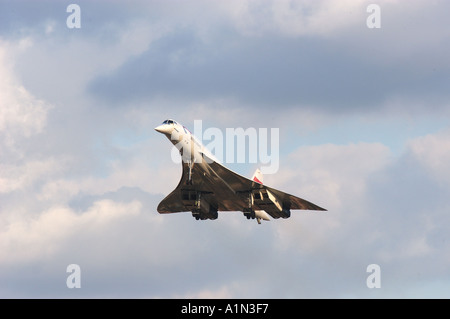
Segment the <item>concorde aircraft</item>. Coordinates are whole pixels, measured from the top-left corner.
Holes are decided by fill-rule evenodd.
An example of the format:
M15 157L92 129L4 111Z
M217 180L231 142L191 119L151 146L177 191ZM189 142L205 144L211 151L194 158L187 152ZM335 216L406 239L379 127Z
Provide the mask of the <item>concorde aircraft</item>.
M327 210L303 199L264 185L261 171L257 169L251 180L230 170L220 163L208 149L200 143L188 129L172 119L168 119L154 129L158 132L164 134L178 149L182 158L182 177L177 187L159 203L157 209L159 213L164 214L183 212L192 212L192 216L197 220L218 219L218 211L241 211L247 219L256 219L259 224L264 220L270 220L269 216L275 219L281 218L285 219L291 217L291 210L306 210L325 211Z

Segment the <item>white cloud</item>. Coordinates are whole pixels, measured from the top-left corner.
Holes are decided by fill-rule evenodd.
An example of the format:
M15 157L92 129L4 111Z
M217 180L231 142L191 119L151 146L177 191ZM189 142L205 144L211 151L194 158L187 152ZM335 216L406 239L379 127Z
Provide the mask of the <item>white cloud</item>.
M139 151L129 153L125 150L122 152L127 155L125 159L119 160L115 160L110 163L106 163L102 162L107 172L105 175L95 176L91 174L79 176L68 177L71 165L80 165L73 160L64 162L57 162L53 167L50 161L46 167L50 170L35 192L36 198L41 201L49 203L66 203L76 196L100 196L109 192L114 192L123 187L127 187L138 188L150 194L162 194L167 195L177 186L182 174L181 164L173 163L170 158L170 146L164 148L166 152L161 152L161 157L157 156L152 156L151 151L153 147L145 143L139 146ZM16 167L17 174L10 178L12 184L4 183L4 187L16 185L19 188L19 183L23 184L33 177L33 175L27 175L20 167ZM165 141L165 137L161 135L163 142L169 144L169 140ZM33 174L38 174L38 171L32 170ZM15 177L22 176L23 180ZM58 168L57 172L53 171Z
M86 212L78 213L67 207L61 206L51 208L33 217L29 214L25 216L14 216L14 217L2 215L0 222L0 260L2 265L16 265L29 262L54 258L55 255L67 248L67 241L72 240L81 234L86 233L94 233L104 231L114 223L120 222L123 219L134 217L140 213L141 205L137 200L130 203L119 203L108 200L103 200L94 203Z
M411 155L415 158L426 168L428 173L432 175L438 181L447 184L450 180L450 130L446 130L435 134L430 134L411 140L408 145Z
M23 163L6 164L0 163L0 170L2 173L0 177L0 193L7 193L19 190L23 190L42 178L47 178L59 173L63 169L65 165L62 160L50 157L43 160L28 160Z
M346 145L334 145L330 144L301 147L291 154L281 167L279 173L267 178L282 189L287 190L296 195L327 209L327 212L308 212L296 211L292 213L299 222L281 223L277 228L279 238L283 241L285 249L293 249L303 253L313 253L317 250L325 249L334 243L329 240L338 234L346 233L354 225L354 220L361 220L365 213L361 210L367 197L366 191L368 179L371 175L381 171L390 163L390 152L387 147L379 143L358 143Z
M0 137L2 137L4 143L3 147L13 147L17 140L23 137L30 137L31 135L40 133L43 129L46 123L47 113L51 106L49 103L35 97L25 88L21 85L13 71L14 61L13 56L16 52L24 50L30 46L30 41L25 39L13 45L0 40L0 72L2 75L0 79Z
M355 143L357 144L339 145L329 144L313 146L304 146L291 153L287 159L281 161L279 173L272 176L268 175L267 180L277 185L289 184L296 193L310 194L318 198L327 198L327 205L336 209L341 209L343 204L349 194L364 194L366 179L370 174L373 174L385 167L389 162L391 154L389 149L381 143Z
M177 295L173 296L176 298L187 299L226 299L233 298L233 294L230 290L229 286L231 285L229 284L227 285L219 288L215 290L207 289L203 289L199 291L195 292L190 292L184 295Z

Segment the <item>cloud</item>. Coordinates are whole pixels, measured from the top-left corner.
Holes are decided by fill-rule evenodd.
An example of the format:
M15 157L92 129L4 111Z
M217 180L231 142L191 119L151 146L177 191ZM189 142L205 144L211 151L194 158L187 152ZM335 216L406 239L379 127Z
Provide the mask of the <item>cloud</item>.
M62 164L57 160L53 158L49 158L41 161L31 160L27 161L22 164L19 163L15 164L0 164L0 168L3 173L0 179L0 193L9 193L14 191L23 190L31 186L45 176L50 176L61 170Z
M427 168L427 173L435 178L438 182L443 183L449 182L450 172L450 168L448 164L450 160L450 137L448 129L435 134L429 134L413 140L409 142L408 148L416 160L422 165Z
M0 82L0 131L3 147L14 147L14 143L21 138L27 138L34 134L39 134L43 129L46 123L47 111L52 108L50 104L34 96L21 85L12 70L10 52L9 44L0 40L0 71L2 75ZM18 50L25 50L29 45L29 39L24 39L17 44Z
M399 291L397 287L403 284L408 287L418 280L428 280L433 281L438 276L446 276L449 262L448 252L448 219L446 213L449 208L445 195L447 187L445 180L449 177L446 169L442 169L439 174L435 171L436 163L432 160L424 160L424 153L445 152L448 140L448 132L444 131L412 139L401 156L393 161L377 174L372 176L368 179L367 198L365 202L365 209L367 216L365 228L373 235L373 240L368 247L372 251L374 259L385 265L393 276L398 278L390 278L392 287ZM422 141L434 141L425 146ZM439 296L443 291L436 291L434 295Z
M229 285L226 285L226 286L214 291L207 289L193 293L189 293L185 295L177 296L176 297L176 298L187 299L226 299L233 298L233 293L230 292Z
M393 100L402 100L402 110L410 110L408 102L415 101L424 112L424 105L431 101L437 109L442 109L448 97L442 88L448 86L446 74L449 66L441 52L447 52L449 48L436 39L436 27L426 22L419 38L408 36L406 40L407 52L399 48L408 58L403 59L391 48L404 33L403 24L412 24L406 13L417 16L423 4L417 2L409 6L400 6L390 2L382 3L383 17L388 16L386 26L379 30L369 30L365 24L366 10L362 1L350 5L326 1L306 3L305 7L288 2L278 2L233 3L224 9L224 14L237 15L242 23L254 24L259 34L246 33L235 27L234 22L225 19L211 26L212 31L206 36L198 31L199 25L193 23L171 28L140 54L129 59L114 71L98 76L89 83L88 92L94 96L113 105L122 105L131 101L173 101L173 110L180 110L178 106L214 100L230 100L241 106L273 112L281 108L297 108L312 109L334 113L368 113L388 107ZM306 23L307 27L292 27L293 21L303 21L299 15L319 22ZM336 25L336 29L328 26L326 31L315 30L324 25ZM332 37L314 35L321 32L332 33ZM274 25L277 32L264 32ZM290 14L293 18L284 18Z
M298 36L311 35L327 36L341 31L342 28L357 24L365 13L365 8L364 4L368 1L342 1L338 3L331 1L302 1L302 2L287 0L281 1L231 1L224 5L224 10L229 13L232 20L240 32L247 35L256 35L260 36L269 33L276 33L294 37Z
M77 213L66 207L54 207L40 214L35 218L29 218L29 216L1 222L2 228L0 235L2 246L1 252L2 267L6 264L19 264L31 262L37 259L43 260L54 257L54 255L67 248L67 241L85 232L94 232L99 231L105 227L121 218L135 216L140 213L141 206L139 202L124 203L117 203L107 200L95 202L86 212Z
M144 53L135 59L130 60L114 73L99 77L90 83L89 90L93 95L104 98L111 104L127 100L160 99L194 102L204 99L236 99L239 103L270 110L276 106L289 107L302 105L324 107L331 110L344 110L375 103L383 99L386 89L395 83L379 83L379 71L368 64L357 60L337 48L320 41L271 38L256 38L248 39L238 36L230 42L226 41L212 45L200 41L189 34L180 33L160 40ZM324 55L316 55L319 50ZM342 65L346 65L347 69L342 69ZM321 92L327 92L326 98ZM353 59L353 64L346 63ZM342 81L345 73L346 80ZM371 74L370 78L364 75Z
M370 187L370 181L372 176L379 174L391 163L392 154L387 147L379 143L357 143L359 144L337 145L327 144L301 147L294 151L280 166L280 171L272 176L267 176L266 182L275 186L326 208L328 212L292 212L298 222L280 224L277 228L277 236L285 250L314 258L324 253L324 258L336 250L340 250L344 256L348 253L360 253L371 240L374 235L371 231L363 234L358 229L366 218L365 203L371 196L367 191ZM357 242L348 242L350 236L361 236ZM343 262L339 256L335 263Z

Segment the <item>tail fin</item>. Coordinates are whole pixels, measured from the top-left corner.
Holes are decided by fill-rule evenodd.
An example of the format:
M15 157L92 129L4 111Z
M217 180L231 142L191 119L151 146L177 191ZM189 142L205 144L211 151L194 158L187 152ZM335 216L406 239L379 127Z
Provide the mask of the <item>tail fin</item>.
M263 184L263 175L261 171L259 170L261 169L257 169L253 175L252 180L258 183Z

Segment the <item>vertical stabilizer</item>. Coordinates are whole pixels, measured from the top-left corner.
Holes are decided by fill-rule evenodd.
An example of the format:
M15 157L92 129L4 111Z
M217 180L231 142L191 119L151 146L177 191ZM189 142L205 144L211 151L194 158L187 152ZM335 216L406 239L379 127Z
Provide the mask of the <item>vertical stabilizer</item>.
M257 169L253 175L252 180L261 184L263 184L263 175L261 171L259 170L261 169Z

